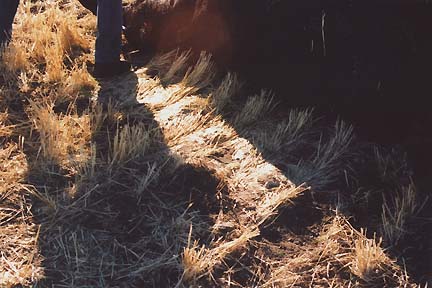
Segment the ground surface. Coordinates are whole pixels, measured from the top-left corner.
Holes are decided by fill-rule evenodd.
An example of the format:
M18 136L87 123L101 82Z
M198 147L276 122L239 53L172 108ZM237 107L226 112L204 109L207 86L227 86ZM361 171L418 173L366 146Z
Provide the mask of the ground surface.
M425 193L418 193L403 148L392 145L384 147L357 138L355 129L343 121L327 118L311 109L281 109L271 92L263 91L245 98L237 75L217 73L209 55L204 54L194 62L187 53L174 52L156 56L146 63L137 61L135 71L109 81L96 82L88 73L86 66L90 62L95 18L72 4L33 4L23 1L15 31L15 39L5 53L1 64L0 97L0 286L57 287L411 287L424 286L430 278L430 219L425 211L428 204Z

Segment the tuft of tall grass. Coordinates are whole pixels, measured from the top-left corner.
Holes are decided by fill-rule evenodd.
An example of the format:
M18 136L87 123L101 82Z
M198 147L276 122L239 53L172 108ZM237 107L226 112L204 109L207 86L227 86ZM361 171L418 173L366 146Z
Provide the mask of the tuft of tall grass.
M238 129L244 129L246 126L251 124L258 120L262 117L268 113L274 108L273 97L273 93L270 91L262 90L259 95L255 95L249 98L241 110L238 115L236 115L233 121L235 127L238 127Z
M398 191L397 190L393 198L384 197L384 201L382 205L381 221L382 225L382 233L387 244L392 245L398 244L409 232L409 227L408 225L409 221L419 213L422 207L418 203L415 186L412 182L409 186L403 187Z

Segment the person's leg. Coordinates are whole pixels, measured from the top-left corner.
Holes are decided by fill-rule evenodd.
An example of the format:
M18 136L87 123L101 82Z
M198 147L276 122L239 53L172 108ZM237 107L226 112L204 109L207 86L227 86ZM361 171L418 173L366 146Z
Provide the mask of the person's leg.
M2 46L7 45L12 35L12 26L15 15L19 4L19 0L1 0L0 3L0 46Z
M110 77L130 71L130 63L120 61L122 26L122 0L98 0L97 15L97 29L98 29L96 42L95 63L94 76L98 78Z
M121 46L122 20L122 0L97 0L97 30L98 28L96 43L95 63L113 63L118 62L120 58Z
M81 4L82 5L87 9L91 11L94 15L97 15L97 0L78 0Z

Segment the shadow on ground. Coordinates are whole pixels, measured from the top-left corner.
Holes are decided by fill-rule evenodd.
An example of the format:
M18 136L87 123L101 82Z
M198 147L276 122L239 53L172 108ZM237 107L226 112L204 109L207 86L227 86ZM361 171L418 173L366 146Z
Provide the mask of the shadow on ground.
M75 167L76 171L53 159L43 159L33 147L25 150L30 167L27 177L27 183L35 187L39 196L31 199L34 220L40 227L38 242L43 261L42 265L46 276L39 284L55 287L65 286L90 287L173 287L181 276L182 271L180 255L188 244L190 236L203 242L210 241L209 228L221 207L223 190L220 179L204 168L183 163L179 157L171 154L165 143L163 133L150 110L143 104L136 102L137 80L134 72L107 82L100 82L101 89L95 103L87 99L54 109L57 116L61 117L65 107L75 107L77 115L93 115L90 154L87 161Z
M396 7L382 7L378 5L372 9L359 5L354 8L347 7L339 9L335 7L325 7L325 29L326 42L317 49L309 50L311 41L320 39L292 27L291 38L297 41L293 44L287 39L273 46L267 42L267 49L276 55L285 55L275 60L270 53L264 53L268 58L250 62L239 68L241 76L248 82L245 95L238 100L238 106L243 107L249 96L264 88L271 89L275 92L277 105L271 116L279 120L288 119L290 109L315 107L314 116L323 125L316 130L315 138L309 139L316 143L332 136L328 128L339 118L353 125L356 137L349 149L334 168L339 170L328 184L314 192L311 197L302 197L296 200L294 206L283 211L271 231L263 232L272 239L279 239L281 234L276 232L283 228L302 236L310 226L309 233L314 234L314 226L321 222L323 215L319 216L323 207L336 207L345 201L348 205L347 216L354 216L352 221L358 228L367 227L370 233L379 231L379 220L382 212L383 196L382 191L374 191L368 210L361 210L353 195L356 189L387 189L377 175L371 175L374 168L373 155L375 147L387 151L395 149L407 154L409 174L400 183L412 178L417 187L417 201L422 210L412 218L408 224L410 232L401 243L388 249L416 282L421 283L430 282L431 259L430 224L432 206L430 190L427 182L432 176L432 171L429 164L432 159L432 139L429 132L432 126L432 118L428 110L427 100L432 91L427 75L432 58L429 52L432 42L427 39L424 23L431 8L412 5L403 11ZM301 159L291 159L283 152L276 152L265 149L251 130L265 129L270 138L276 131L270 127L241 127L230 117L224 117L241 136L252 142L266 160L281 169L287 177L298 185L305 181L314 189L316 180L301 176L293 177L290 163L309 159L308 151L297 150ZM386 197L396 197L391 193Z

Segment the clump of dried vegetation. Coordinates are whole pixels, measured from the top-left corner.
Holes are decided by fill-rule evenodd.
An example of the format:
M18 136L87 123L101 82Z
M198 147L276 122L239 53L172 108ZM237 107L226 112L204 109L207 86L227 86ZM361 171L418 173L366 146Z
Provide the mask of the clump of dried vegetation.
M316 125L312 110L290 110L283 121L276 124L270 114L275 105L271 92L263 91L241 104L235 96L242 90L237 75L229 74L219 83L209 54L203 53L194 65L190 65L191 54L176 51L154 57L148 64L129 75L98 83L89 74L86 68L92 60L91 49L94 40L95 18L72 2L23 0L17 17L13 42L3 53L0 68L0 287L12 287L17 285L39 287L69 286L80 287L286 287L415 287L398 259L392 259L384 248L395 244L409 232L407 221L420 209L412 183L400 189L395 198L383 197L380 236L368 237L365 232L356 230L345 215L327 203L320 203L321 195L330 195L353 169L353 128L341 121L325 129ZM293 233L278 217L302 204L324 212L319 220L301 211L293 220L312 236ZM383 157L377 157L378 166L386 170L380 175L389 175L388 164ZM148 69L158 70L158 77L147 76ZM97 99L110 97L114 100L102 105ZM367 194L357 195L353 198L367 201ZM270 229L278 231L277 237L264 232Z

